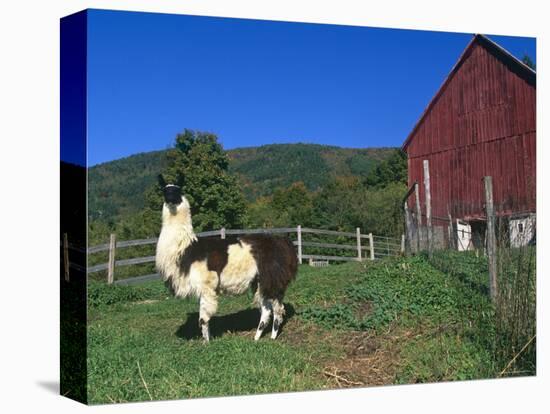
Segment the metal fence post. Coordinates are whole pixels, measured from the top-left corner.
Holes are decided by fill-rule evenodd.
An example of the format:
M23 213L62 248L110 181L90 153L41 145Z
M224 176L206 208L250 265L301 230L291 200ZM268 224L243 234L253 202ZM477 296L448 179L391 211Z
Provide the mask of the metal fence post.
M482 179L484 180L486 206L487 224L487 250L489 274L489 287L491 299L495 302L498 294L497 289L497 276L498 278L497 261L496 236L495 231L495 216L493 200L493 193L492 176L486 176Z
M298 253L298 260L301 265L302 263L302 242L301 225L298 225L297 228Z
M358 260L360 261L362 260L361 247L361 237L360 228L358 227L357 226L356 231L357 246L357 250Z
M369 233L369 241L370 255L370 259L373 260L375 259L374 250L374 246L373 237L372 233Z
M67 281L68 282L70 278L69 271L70 266L68 248L68 234L64 232L63 237L63 247L64 267L64 275L65 281Z
M112 233L110 235L109 254L108 269L107 282L108 284L112 284L114 280L115 257L116 249L116 234Z

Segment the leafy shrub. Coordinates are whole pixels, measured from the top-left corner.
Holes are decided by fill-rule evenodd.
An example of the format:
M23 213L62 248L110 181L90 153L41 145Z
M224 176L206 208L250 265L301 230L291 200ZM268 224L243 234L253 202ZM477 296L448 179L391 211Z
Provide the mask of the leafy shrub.
M348 287L345 292L348 302L327 307L312 306L302 311L302 317L318 322L326 326L356 329L380 329L399 318L426 316L431 317L437 320L446 319L456 320L461 316L458 306L462 292L452 287L450 281L440 272L435 269L422 257L401 259L392 259L366 265L362 276L357 283ZM367 312L359 312L366 304L370 305Z
M352 306L343 304L337 304L326 308L315 306L306 308L299 313L303 318L314 321L326 328L341 327L360 329L362 328L362 323L355 317Z

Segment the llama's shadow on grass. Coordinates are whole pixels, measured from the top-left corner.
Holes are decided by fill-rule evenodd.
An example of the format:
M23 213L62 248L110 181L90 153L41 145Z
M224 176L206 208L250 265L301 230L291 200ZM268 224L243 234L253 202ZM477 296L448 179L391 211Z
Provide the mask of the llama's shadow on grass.
M258 308L249 308L235 313L213 317L210 321L209 325L211 338L222 337L225 333L236 332L245 332L255 330L259 324L260 312ZM202 338L202 333L198 324L199 316L199 312L189 312L185 323L179 327L175 335L186 340ZM279 335L281 334L287 321L295 315L295 309L291 304L285 303L285 314L283 322L279 329ZM264 330L264 336L269 335L271 330L271 322Z

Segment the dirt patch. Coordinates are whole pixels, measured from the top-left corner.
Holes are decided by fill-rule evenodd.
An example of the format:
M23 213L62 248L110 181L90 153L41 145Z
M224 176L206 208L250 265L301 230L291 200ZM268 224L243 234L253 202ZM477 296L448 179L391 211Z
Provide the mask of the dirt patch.
M331 342L335 339L335 335L333 332L323 329L312 323L305 321L296 319L292 319L284 324L280 333L280 339L292 345L297 346L310 345L313 343L331 341Z
M354 315L356 319L360 321L364 319L367 315L371 314L374 306L372 302L370 301L364 301L366 302L361 302L354 311Z
M316 326L314 324L293 318L291 319L285 320L279 331L277 340L293 345L297 347L312 344L321 341L329 340L336 335ZM235 334L246 337L254 338L256 331L256 329L239 332L231 332ZM272 326L270 322L264 331L262 339L267 338L271 335Z
M402 342L415 335L411 332L391 327L386 332L380 333L369 331L358 331L326 330L314 324L292 318L284 327L279 339L298 347L320 342L330 344L343 351L340 358L325 359L317 362L320 369L320 373L327 381L327 385L331 388L343 388L393 384L400 364L400 353ZM368 302L357 312L371 312L372 305Z
M393 384L400 364L400 351L402 347L402 342L416 334L399 328L390 327L386 332L378 333L371 331L328 330L321 328L315 324L292 317L285 322L279 334L278 340L297 347L307 347L317 343L324 343L339 350L340 358L323 358L315 362L319 368L319 375L327 380L327 388L339 388L360 387ZM363 315L371 311L373 305L367 302L357 311ZM253 338L255 330L238 333L241 335ZM269 336L271 329L266 329L264 337Z
M400 364L400 352L403 342L415 335L412 331L404 330L390 327L388 331L378 335L372 332L350 332L346 338L342 338L345 354L341 359L329 361L323 369L323 374L332 386L340 388L358 387L393 384Z
M388 385L395 383L395 378L401 363L401 351L404 342L420 334L418 330L414 331L391 325L386 332L335 330L328 330L298 318L291 318L285 322L279 334L278 340L297 347L311 346L317 343L323 343L340 350L341 357L322 358L314 362L319 368L319 375L327 381L327 388L343 388ZM367 302L357 311L363 315L371 311L373 305ZM250 330L237 333L240 335L253 338L256 330ZM263 337L268 337L271 329L266 329Z

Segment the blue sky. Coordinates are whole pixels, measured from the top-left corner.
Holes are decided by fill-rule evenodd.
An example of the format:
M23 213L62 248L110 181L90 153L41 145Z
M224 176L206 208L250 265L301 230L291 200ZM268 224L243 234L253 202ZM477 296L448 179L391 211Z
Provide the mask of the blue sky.
M225 149L274 143L306 142L351 147L400 146L471 38L470 34L404 30L173 15L91 10L88 22L88 163L92 165L137 153L167 148L172 144L177 133L187 128L216 133ZM520 59L526 52L535 62L535 39L487 35Z

